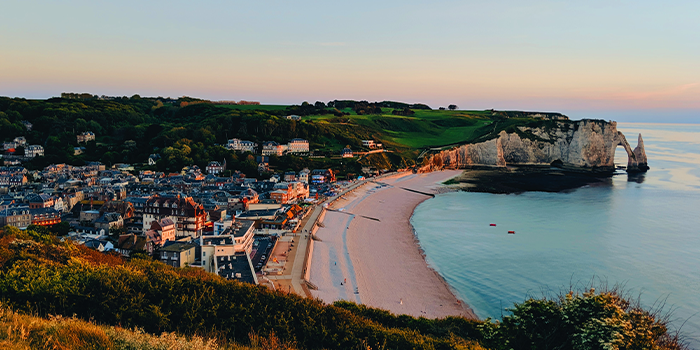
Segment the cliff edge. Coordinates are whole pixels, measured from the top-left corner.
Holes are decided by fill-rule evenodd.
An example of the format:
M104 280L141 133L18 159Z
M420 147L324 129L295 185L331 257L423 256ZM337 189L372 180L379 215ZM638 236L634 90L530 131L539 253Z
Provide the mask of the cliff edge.
M627 172L642 172L648 170L647 159L641 134L639 135L637 147L633 150L623 134L617 130L617 122L585 119L578 121L558 120L536 125L531 124L514 126L493 135L486 141L458 146L448 150L441 151L425 158L421 171L427 171L445 168L458 169L477 166L504 167L508 165L526 166L531 165L535 166L550 165L569 169L611 173L615 170L614 157L617 146L622 144L628 156Z

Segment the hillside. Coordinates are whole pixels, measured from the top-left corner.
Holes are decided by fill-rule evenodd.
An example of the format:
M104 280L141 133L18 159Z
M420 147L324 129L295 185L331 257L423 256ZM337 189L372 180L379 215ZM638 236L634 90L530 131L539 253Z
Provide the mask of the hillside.
M152 169L172 172L194 163L203 169L209 160L226 160L229 168L240 170L250 176L257 176L257 164L251 154L235 154L218 145L225 145L228 139L237 138L254 142L273 141L284 143L295 137L309 140L311 150L320 156L313 159L292 156L270 157L271 168L279 170L298 170L304 167L316 168L331 167L342 173L359 173L361 166L380 166L387 169L414 166L416 158L423 149L471 142L491 137L505 126L527 123L539 123L556 114L538 114L522 112L435 110L421 104L411 105L395 102L368 103L364 101L332 101L327 104L319 102L313 105L305 103L297 106L267 105L216 105L208 101L189 98L144 98L137 95L131 97L33 100L0 97L0 140L7 141L19 136L26 137L27 143L44 146L45 155L25 164L29 169L39 169L54 163L82 164L88 161L99 161L108 165L119 163L142 164L155 152L163 157ZM363 151L361 140L375 140L393 155L389 157L363 157L342 161L337 154L347 145L355 151ZM89 130L96 134L96 141L78 144L75 135ZM301 115L301 121L289 120L284 117L291 114ZM74 147L85 147L84 154L74 155ZM30 131L25 126L25 121L34 125Z
M314 300L224 279L195 268L176 269L158 262L136 258L129 262L116 255L105 254L66 242L37 227L31 226L24 232L7 226L0 231L0 293L3 305L0 316L0 342L19 338L33 348L53 348L51 341L90 342L87 338L100 337L105 345L120 337L133 337L118 330L108 330L71 319L59 322L28 319L7 309L40 316L63 315L96 322L101 325L139 329L161 337L163 332L200 337L200 344L211 338L220 344L249 343L251 332L269 340L276 336L281 344L291 344L300 349L472 349L551 349L558 348L591 349L682 349L677 336L669 334L666 325L668 317L656 312L648 312L619 295L617 291L574 292L554 298L530 299L508 310L512 313L501 322L468 320L457 316L440 319L414 318L347 302L340 302L330 305ZM31 339L44 339L45 343L34 346ZM82 348L114 348L88 345Z

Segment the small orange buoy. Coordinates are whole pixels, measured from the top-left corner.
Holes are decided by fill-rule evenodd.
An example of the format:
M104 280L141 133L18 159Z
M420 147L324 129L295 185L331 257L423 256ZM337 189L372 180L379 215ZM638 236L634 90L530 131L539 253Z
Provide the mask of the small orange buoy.
M496 224L492 223L491 222L490 226L496 226Z
M515 234L515 231L508 231L508 234Z

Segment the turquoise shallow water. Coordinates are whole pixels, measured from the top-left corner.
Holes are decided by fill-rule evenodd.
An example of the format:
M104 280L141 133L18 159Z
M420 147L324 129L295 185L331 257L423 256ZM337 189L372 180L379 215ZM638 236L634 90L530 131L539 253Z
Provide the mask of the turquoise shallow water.
M500 318L504 309L526 298L567 289L571 285L586 285L591 281L623 284L635 297L641 292L641 302L648 307L665 300L667 309L674 309L673 324L677 327L685 322L682 331L695 339L700 338L700 217L700 125L646 124L619 123L618 127L635 148L637 133L642 132L651 170L645 175L632 178L623 173L613 177L609 183L585 187L566 193L531 192L517 195L502 195L460 192L441 195L419 204L411 220L428 261L481 318ZM626 165L626 155L621 147L617 149L615 161ZM695 348L700 344L697 340L690 340ZM510 230L516 231L515 235L506 234Z

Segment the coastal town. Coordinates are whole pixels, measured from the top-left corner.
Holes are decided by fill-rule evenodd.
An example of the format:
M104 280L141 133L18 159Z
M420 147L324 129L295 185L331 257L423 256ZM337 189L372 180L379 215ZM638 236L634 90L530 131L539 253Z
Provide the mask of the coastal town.
M308 140L296 138L283 145L273 141L258 143L232 138L225 146L229 151L257 154L258 170L266 178L250 178L236 169L227 169L226 161L211 160L204 170L192 164L176 172L168 173L139 169L139 165L118 163L109 167L99 162L88 162L84 165L52 164L42 170L28 171L21 163L44 155L41 145L28 145L22 136L3 143L3 158L4 166L0 167L0 226L12 226L21 229L42 227L60 237L107 254L118 254L125 258L148 257L177 268L190 267L199 268L227 279L292 291L292 271L298 254L296 265L308 264L304 243L297 254L301 236L306 241L322 210L314 211L325 201L334 197L366 176L376 176L381 172L367 167L363 176L337 181L334 169L303 169L299 171L270 171L267 158L272 155L290 154L309 156ZM96 140L94 132L82 132L75 136L78 145ZM161 157L153 153L142 166L154 164ZM378 149L373 139L362 142L365 148ZM309 291L295 280L295 291L301 294ZM353 157L353 152L347 146L341 153L340 157ZM77 156L83 148L78 146L74 149Z
M78 1L3 1L0 74L0 349L181 350L637 350L700 350L700 215L700 52L698 44L700 1L657 2L471 1L349 3L294 1L206 1L194 3Z

